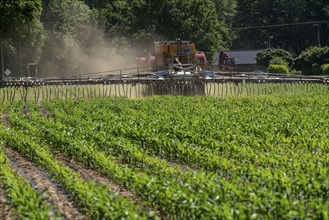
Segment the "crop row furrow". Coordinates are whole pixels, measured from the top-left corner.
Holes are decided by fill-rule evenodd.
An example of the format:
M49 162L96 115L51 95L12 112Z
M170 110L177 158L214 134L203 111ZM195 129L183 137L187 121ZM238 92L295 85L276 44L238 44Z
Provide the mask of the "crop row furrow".
M221 216L227 207L233 207L233 214L240 213L246 213L250 216L254 213L271 216L276 216L289 213L287 211L291 206L293 200L299 198L294 196L294 193L300 190L308 194L313 198L318 193L318 189L304 189L309 183L308 177L301 183L297 187L293 187L293 183L288 177L284 177L284 170L275 174L275 179L271 172L265 172L257 182L246 182L247 184L238 185L237 182L230 183L225 181L218 181L217 188L210 184L210 188L216 190L209 193L209 189L204 192L201 183L199 191L190 184L174 180L170 180L157 175L153 177L142 172L135 172L135 169L130 169L124 166L116 164L113 157L105 154L84 140L68 138L63 125L60 121L44 123L45 118L39 119L33 117L33 121L38 121L33 125L28 123L26 118L19 118L15 120L13 116L13 120L18 124L16 129L23 128L23 130L29 127L28 132L33 139L37 139L39 136L50 143L58 150L59 150L92 168L117 181L138 194L145 200L151 202L163 212L169 212L171 216L176 216L185 217L187 212L189 217L194 216L201 217L198 212L201 207L207 210L203 217L211 213L211 216ZM248 184L259 189L256 191L242 191L238 189L239 186L244 188ZM288 193L287 197L280 197L273 199L274 193ZM304 206L303 202L294 208L301 212ZM271 208L275 207L281 212L273 214ZM33 132L36 128L45 131L38 134ZM310 205L305 211L307 213L315 209ZM253 207L245 207L245 203L254 203ZM259 198L263 198L262 204L255 201ZM184 203L178 207L179 202ZM326 207L326 202L321 208ZM162 192L167 192L164 196ZM24 124L30 124L25 127ZM190 209L195 210L192 213ZM207 198L206 202L203 198ZM282 180L284 183L282 187Z
M47 127L37 126L41 130L46 130L44 138L53 144L49 147L53 147L87 166L99 171L108 177L115 180L133 192L137 194L144 200L155 206L163 213L175 218L187 218L191 219L210 218L217 218L222 216L224 205L231 197L235 197L235 193L240 191L231 184L227 183L227 187L223 185L221 192L214 192L210 193L202 190L197 191L191 187L188 183L182 184L164 177L159 176L153 177L141 172L136 172L126 166L118 165L112 157L96 150L92 146L88 146L86 142L82 142L78 140L71 142L65 139L61 138L56 128L52 130L51 123ZM36 139L38 134L30 133L31 138ZM224 192L226 188L229 192ZM230 188L237 190L231 190Z
M12 131L24 134L39 145L60 152L65 157L74 159L100 173L139 196L144 201L173 218L206 218L211 216L216 218L267 218L271 219L308 218L322 218L327 215L329 204L329 153L329 140L327 135L329 126L328 95L320 94L309 96L305 94L301 96L219 99L199 97L156 97L136 100L122 99L103 99L44 102L51 117L42 117L39 108L35 105L29 105L29 117L22 117L22 108L14 107L10 114L10 119L13 126ZM173 163L184 166L188 164L191 168L197 168L196 172L178 170Z
M41 192L45 195L47 195L47 200L56 207L56 208L65 219L75 219L77 220L88 219L85 215L81 214L74 205L67 193L57 184L52 181L51 177L44 172L42 168L30 161L23 157L17 152L8 148L7 148L5 152L6 155L11 162L11 166L17 173L20 176L26 181L30 183L33 187L33 188L39 192Z
M63 135L67 138L73 138L77 136L94 144L95 148L103 150L107 148L117 151L112 153L127 153L127 156L121 157L129 163L134 162L138 156L143 155L142 167L148 156L154 157L161 156L163 151L168 151L175 156L169 158L169 161L176 161L179 156L178 162L186 161L191 167L202 168L213 171L221 176L226 177L228 172L232 174L235 172L242 176L251 175L250 170L255 170L254 167L257 166L260 174L265 169L274 168L292 157L297 158L300 162L293 165L304 169L307 165L309 160L315 155L300 148L297 153L293 147L276 144L264 143L262 147L267 148L266 152L257 149L262 146L256 138L253 145L245 146L240 141L231 146L227 146L219 153L198 149L194 148L187 142L182 145L180 141L174 140L166 146L163 143L164 138L159 138L155 137L151 134L147 135L141 135L135 134L133 139L123 137L125 133L114 134L116 130L116 125L123 123L124 119L113 118L112 116L108 119L104 118L102 123L91 116L90 112L75 112L74 116L63 114L60 109L52 108L56 122L60 122L58 129L63 130ZM272 157L268 158L269 152L276 152ZM234 151L239 151L239 156L234 157ZM325 166L325 163L319 163L320 168ZM150 146L147 150L143 146L147 144ZM249 151L250 147L256 149L256 151ZM318 147L318 155L323 151ZM145 130L142 128L137 128L136 131ZM326 146L324 138L322 148ZM239 170L234 170L234 167L239 167ZM234 162L235 166L230 165ZM127 152L124 151L127 147ZM125 145L132 145L128 147Z
M38 192L27 182L22 178L16 175L13 169L11 168L9 160L4 153L3 141L1 142L0 151L0 164L1 162L0 171L0 185L4 187L4 193L7 199L6 201L11 208L12 206L12 214L21 219L53 219L60 218L59 212L48 202L43 194ZM10 212L4 209L0 216L4 216Z
M168 178L173 178L179 182L188 183L197 188L206 191L213 191L220 186L216 186L219 179L224 179L212 173L208 174L202 171L194 171L186 169L181 169L179 165L174 165L160 158L150 156L144 152L136 145L124 138L118 137L113 137L104 132L99 132L96 134L92 133L88 134L84 132L84 135L88 137L81 141L81 145L87 144L94 147L94 149L105 153L106 155L111 156L121 163L128 164L134 167L134 170L145 172L150 175L155 175ZM33 125L37 120L37 118L32 118L27 122L22 123L23 120L13 117L12 120L17 127L23 130L29 130L30 135L32 131L35 135L39 133L39 137L44 137L44 145L51 140L53 144L59 142L63 145L69 145L73 142L76 142L79 135L76 131L75 135L67 135L67 132L56 132L61 129L63 124L60 125L57 123L52 124L49 120L46 124L41 123ZM45 127L41 130L47 133L40 132L39 130L33 128ZM95 149L93 143L97 142L97 146ZM77 125L76 129L84 130ZM60 117L56 117L59 123ZM97 137L95 140L92 136ZM242 181L241 177L238 181Z
M66 166L59 162L53 159L53 157L49 151L32 141L22 133L17 131L12 133L8 130L2 130L1 135L3 138L6 145L16 150L32 160L49 172L60 185L72 195L74 201L83 211L88 216L98 219L116 219L120 218L135 219L139 218L140 219L147 218L149 214L128 200L117 195L112 192L106 187L100 185L92 181L83 181L78 173L75 173Z

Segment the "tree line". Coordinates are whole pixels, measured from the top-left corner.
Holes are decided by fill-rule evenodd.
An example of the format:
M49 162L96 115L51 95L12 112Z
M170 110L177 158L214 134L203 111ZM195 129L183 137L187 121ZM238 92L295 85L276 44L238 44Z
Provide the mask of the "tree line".
M212 0L89 0L0 0L0 34L3 63L2 70L9 68L18 76L26 74L26 64L36 63L40 69L43 76L58 75L72 75L85 72L96 71L92 66L99 66L98 72L110 67L103 64L114 63L122 64L126 57L143 56L153 52L153 41L166 40L172 40L178 37L185 40L191 40L196 43L197 49L210 53L221 50L230 49L258 49L268 47L270 42L272 47L279 47L297 53L311 46L319 45L323 46L329 44L329 10L329 2L319 0ZM310 24L309 21L323 21ZM116 61L115 57L124 57Z

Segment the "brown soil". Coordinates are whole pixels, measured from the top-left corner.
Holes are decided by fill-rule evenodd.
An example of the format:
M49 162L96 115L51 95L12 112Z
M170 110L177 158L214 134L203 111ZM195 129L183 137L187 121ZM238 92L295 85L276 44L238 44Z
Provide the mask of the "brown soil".
M10 124L7 113L3 113L0 117L0 119L6 127L10 128Z
M0 219L3 220L13 220L17 218L14 218L11 211L9 207L6 203L5 194L4 196L4 191L1 184L0 185Z
M47 192L49 202L51 202L66 219L89 219L89 218L80 213L78 209L74 207L73 203L62 190L60 190L56 184L50 179L46 176L44 172L39 169L36 165L27 160L21 156L16 152L10 149L7 149L6 152L7 157L13 162L12 167L18 174L20 176L28 182L32 182L34 187L40 192L44 191Z
M74 206L72 201L67 196L40 168L20 155L15 151L11 149L6 149L6 155L13 162L12 167L18 174L20 176L28 182L31 182L38 191L47 193L49 202L51 202L66 219L90 219L79 212L79 210ZM80 173L85 180L93 180L102 184L110 188L113 192L117 192L119 195L128 199L134 203L139 205L163 219L168 219L152 207L144 202L137 196L131 192L120 186L113 181L103 176L97 172L65 156L58 152L53 152L56 158L61 161L74 170ZM6 216L10 216L5 204L5 200L1 193L1 187L0 189L0 220L12 220L12 218L4 218L1 213L7 213ZM5 113L0 116L0 120L9 128L11 127L9 122L8 115ZM51 115L44 107L41 103L40 106L43 116L48 117ZM25 114L28 114L27 106L25 106Z
M42 114L44 117L50 117L51 115L49 111L46 110L48 109L46 109L41 101L40 100L38 104Z
M63 162L72 169L80 173L85 180L93 180L98 182L110 188L112 192L116 192L121 196L126 198L133 202L133 203L141 205L142 207L146 209L150 212L154 213L162 219L167 219L167 218L161 215L158 211L146 204L137 197L136 195L115 183L115 182L105 177L104 177L96 171L89 168L74 160L64 156L58 152L53 152L55 156L57 159L62 161Z

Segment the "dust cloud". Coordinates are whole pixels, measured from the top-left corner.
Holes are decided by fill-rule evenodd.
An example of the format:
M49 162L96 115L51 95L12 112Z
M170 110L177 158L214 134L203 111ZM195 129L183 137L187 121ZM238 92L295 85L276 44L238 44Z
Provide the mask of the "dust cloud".
M138 64L136 57L144 56L146 52L142 49L144 45L135 45L129 44L130 40L125 38L115 38L107 35L103 31L93 27L84 28L84 31L74 38L70 36L60 37L55 35L49 37L47 46L40 64L41 68L40 76L45 77L81 76L87 74L117 74L118 71L113 71L123 69L136 68ZM62 37L64 40L59 39Z

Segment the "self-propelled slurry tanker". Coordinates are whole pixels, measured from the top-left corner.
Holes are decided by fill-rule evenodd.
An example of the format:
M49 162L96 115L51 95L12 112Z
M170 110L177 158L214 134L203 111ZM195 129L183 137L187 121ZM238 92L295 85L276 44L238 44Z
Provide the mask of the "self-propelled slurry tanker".
M204 72L204 68L207 63L205 53L196 50L195 44L191 41L184 41L178 38L173 41L155 42L155 53L154 58L149 58L154 60L153 67L155 71L158 71L156 75L173 76L189 75L192 76L202 76Z

